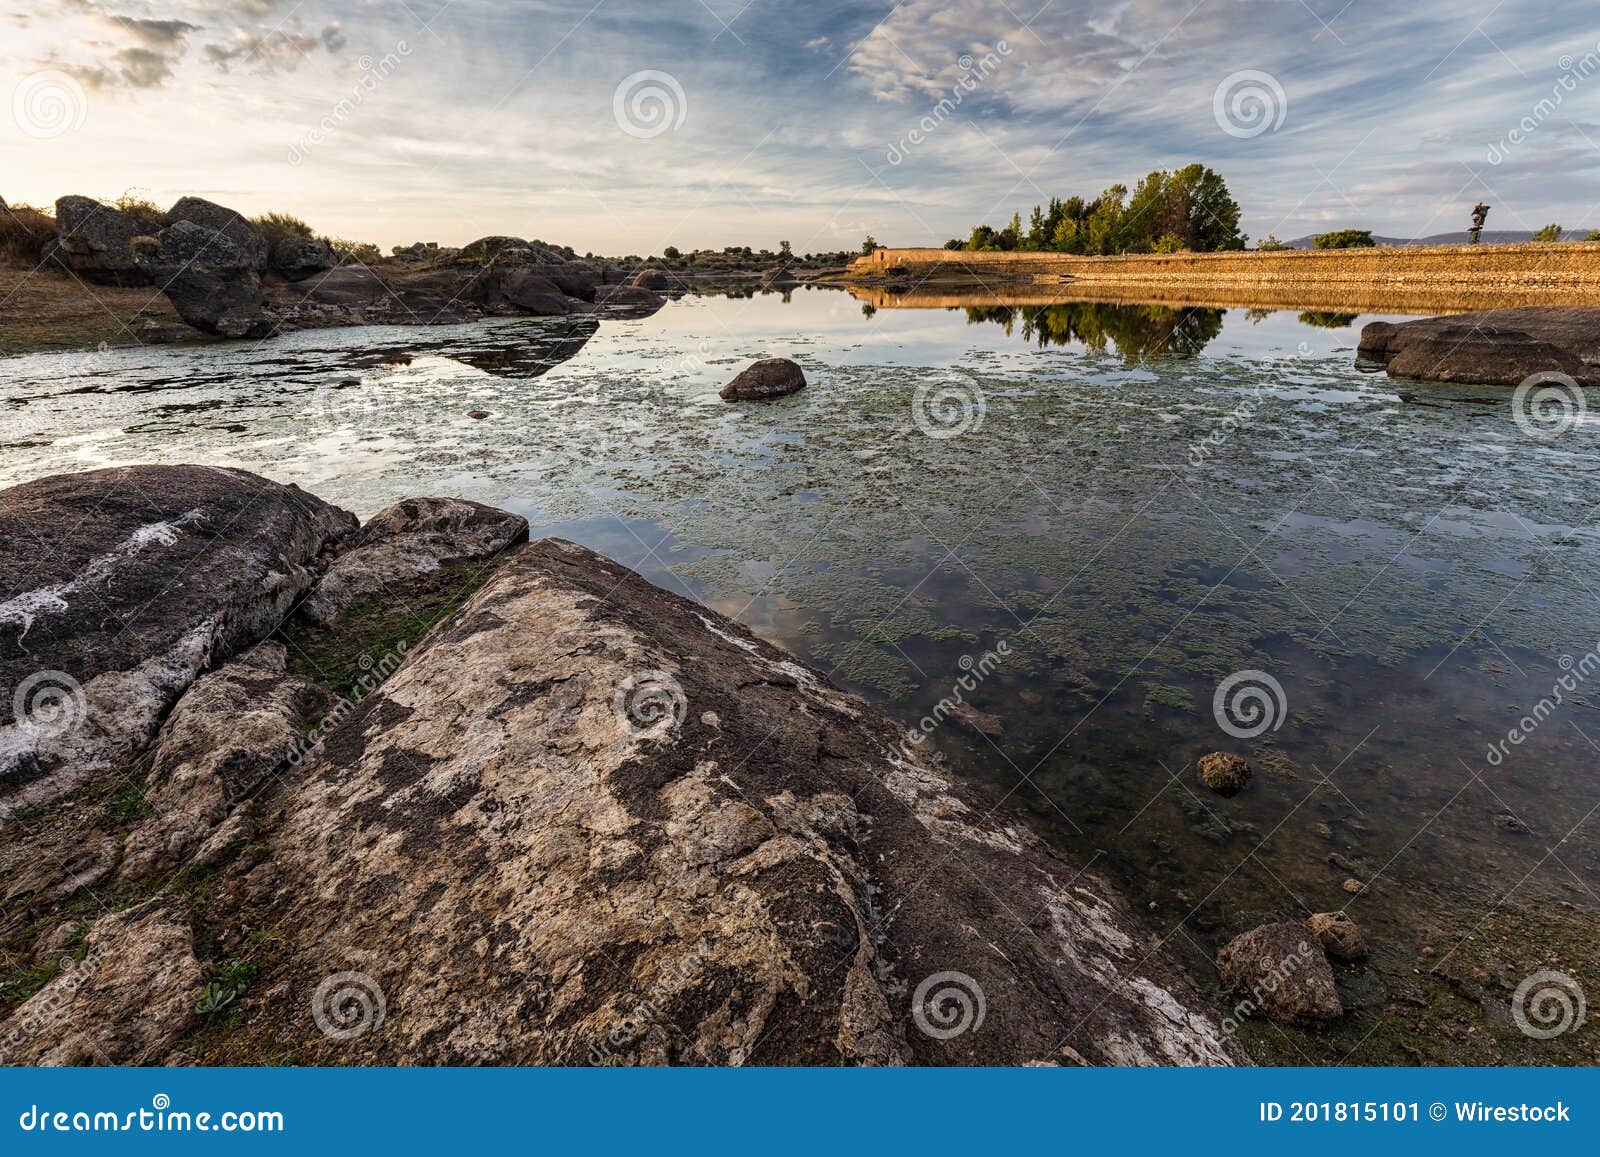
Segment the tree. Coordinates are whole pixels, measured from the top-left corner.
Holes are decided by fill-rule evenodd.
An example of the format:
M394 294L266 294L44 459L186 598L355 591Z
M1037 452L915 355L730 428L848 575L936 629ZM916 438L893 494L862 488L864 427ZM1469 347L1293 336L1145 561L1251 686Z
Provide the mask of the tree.
M793 255L790 241L784 240L780 242L780 248L779 255L786 259L792 258Z
M1588 235L1584 240L1591 242L1600 242L1600 231L1596 231Z
M869 256L876 251L880 247L875 238L870 234L866 236L861 245L861 255Z
M678 259L681 255L680 251L675 247L669 245L663 249L663 256L669 259Z
M1339 231L1316 235L1313 239L1315 247L1319 249L1343 249L1376 247L1370 230L1347 229Z
M1534 234L1531 239L1534 242L1555 242L1559 241L1564 232L1563 226L1557 224L1549 224Z

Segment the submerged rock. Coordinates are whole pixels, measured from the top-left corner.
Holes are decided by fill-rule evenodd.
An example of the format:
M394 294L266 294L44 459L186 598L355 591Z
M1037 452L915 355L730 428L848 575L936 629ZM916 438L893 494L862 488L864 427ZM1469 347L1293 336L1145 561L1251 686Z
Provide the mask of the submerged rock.
M1225 992L1250 1006L1246 1012L1257 1010L1280 1022L1314 1026L1337 1019L1343 1012L1330 966L1316 936L1303 923L1285 922L1264 925L1234 938L1218 954L1217 965Z
M440 624L305 767L273 845L282 905L256 917L292 931L293 955L269 1018L303 1016L304 993L353 970L383 1021L350 1040L304 1037L313 1058L376 1063L1008 1064L1055 1060L1063 1043L1094 1063L1228 1063L1243 1059L1184 980L1103 882L1057 860L1022 828L902 749L888 719L722 616L662 590L584 548L552 540L516 549L468 604ZM1024 928L1011 913L1038 914Z
M1200 757L1197 763L1198 773L1204 785L1221 795L1230 797L1239 793L1249 782L1253 775L1250 763L1243 757L1233 753L1217 752Z
M349 548L335 560L313 593L302 604L303 613L320 625L331 625L356 602L384 594L404 599L408 581L458 562L489 559L528 537L529 525L524 517L466 500L443 498L418 498L403 501L380 512L363 526Z
M719 395L726 401L765 400L789 395L805 387L807 383L800 366L789 359L772 358L756 361L724 386Z
M0 491L0 567L14 590L0 605L0 702L24 705L23 714L0 725L0 811L57 798L93 773L126 761L145 749L163 715L202 670L229 653L253 644L274 629L315 579L323 550L357 528L354 517L291 486L284 486L240 470L193 466L115 468L46 478Z

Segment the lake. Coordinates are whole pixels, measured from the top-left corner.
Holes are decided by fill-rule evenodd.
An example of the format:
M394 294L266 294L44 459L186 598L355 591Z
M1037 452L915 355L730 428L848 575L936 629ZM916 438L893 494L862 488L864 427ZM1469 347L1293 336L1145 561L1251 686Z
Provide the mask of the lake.
M1020 308L876 309L841 291L808 287L786 294L681 297L648 319L512 319L451 328L312 330L269 341L26 356L0 360L0 484L112 464L199 462L249 468L367 515L407 495L457 495L508 508L735 617L882 707L1080 863L1111 878L1214 995L1209 959L1229 936L1265 920L1344 908L1368 932L1372 965L1339 974L1349 1016L1316 1034L1255 1020L1240 1031L1259 1059L1292 1063L1547 1063L1557 1043L1592 1062L1595 1045L1574 1032L1534 1053L1489 998L1537 967L1593 967L1600 881L1600 555L1600 410L1555 438L1524 428L1500 388L1399 384L1356 368L1353 349L1366 316L1088 304ZM809 388L777 403L726 405L716 390L753 358L789 356L805 367ZM1251 786L1227 800L1199 784L1194 761L1210 751L1239 751L1256 765ZM957 693L977 711L988 735L947 717Z

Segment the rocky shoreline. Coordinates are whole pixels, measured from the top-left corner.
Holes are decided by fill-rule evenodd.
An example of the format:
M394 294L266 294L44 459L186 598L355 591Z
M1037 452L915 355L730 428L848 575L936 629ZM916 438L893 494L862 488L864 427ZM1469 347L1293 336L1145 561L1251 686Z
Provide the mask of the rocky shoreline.
M184 197L158 218L140 216L83 196L67 196L56 201L56 236L45 246L45 261L95 286L156 288L169 300L184 324L148 320L133 331L139 341L161 343L209 336L255 338L302 329L352 325L448 325L491 316L550 316L576 314L646 316L663 305L669 284L659 269L630 271L609 263L580 260L568 250L512 236L486 236L458 249L422 244L399 248L393 258L373 263L345 260L325 241L256 224L230 208L196 197Z
M4 947L32 979L0 1025L0 1059L12 1063L1229 1064L1245 1058L1197 992L1104 881L1054 856L1019 823L949 777L878 712L720 614L663 591L590 550L555 539L530 544L520 517L453 499L409 499L365 523L300 490L232 469L138 466L48 478L0 492L0 551L13 588L0 608L0 688L19 713L0 733Z
M1579 387L1600 386L1600 308L1568 307L1527 307L1432 317L1404 323L1371 322L1362 329L1357 358L1382 365L1390 377L1412 380L1516 386L1537 376L1566 380Z

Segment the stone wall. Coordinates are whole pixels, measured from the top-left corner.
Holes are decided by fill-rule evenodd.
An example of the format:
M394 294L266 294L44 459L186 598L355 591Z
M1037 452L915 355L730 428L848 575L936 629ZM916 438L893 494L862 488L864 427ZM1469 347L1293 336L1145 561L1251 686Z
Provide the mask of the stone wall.
M1304 286L1325 291L1338 285L1368 293L1376 288L1417 291L1501 292L1516 299L1505 304L1600 304L1600 244L1525 244L1501 246L1260 251L1085 257L1058 254L955 251L940 249L883 249L852 262L851 277L874 280L908 275L931 284L1061 283L1088 286L1263 290Z

